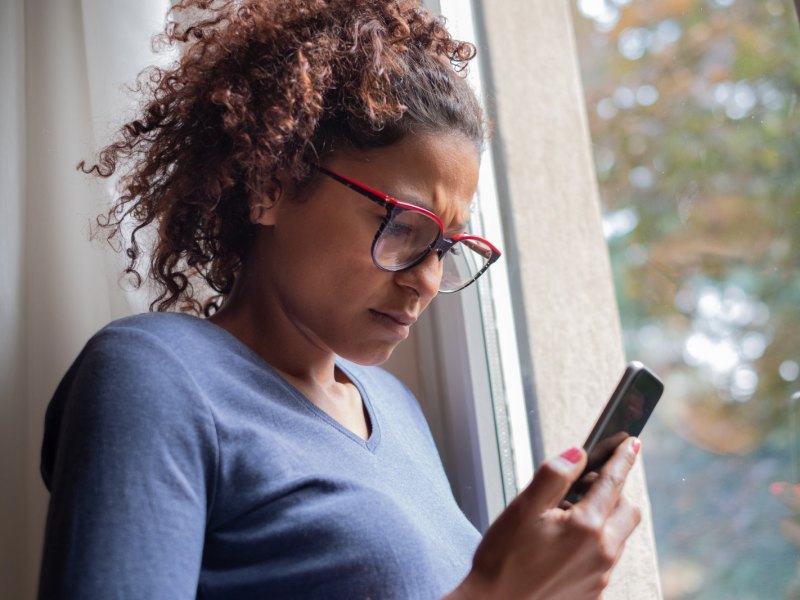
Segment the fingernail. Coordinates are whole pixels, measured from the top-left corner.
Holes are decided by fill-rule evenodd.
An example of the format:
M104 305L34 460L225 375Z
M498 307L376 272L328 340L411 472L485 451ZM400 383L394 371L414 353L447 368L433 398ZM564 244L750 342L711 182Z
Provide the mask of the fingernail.
M776 496L780 495L786 487L786 484L782 482L773 482L769 487L770 493Z
M560 456L568 461L573 464L577 464L581 461L583 454L581 450L577 446L563 452Z
M638 438L634 438L633 442L632 443L632 448L635 455L638 455L641 448L641 442Z

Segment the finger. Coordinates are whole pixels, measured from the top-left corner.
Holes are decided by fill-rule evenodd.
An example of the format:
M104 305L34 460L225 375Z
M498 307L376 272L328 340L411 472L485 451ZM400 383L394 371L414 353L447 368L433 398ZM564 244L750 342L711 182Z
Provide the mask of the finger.
M616 448L630 436L626 431L620 431L613 435L600 441L591 452L588 458L589 469L594 470L598 470L610 457L614 452Z
M629 438L619 446L612 456L602 469L599 476L588 491L584 499L584 506L588 509L598 510L600 516L604 519L613 511L619 499L622 488L630 471L633 466L641 444L637 438Z
M570 488L566 495L566 499L570 505L572 505L580 501L595 480L599 477L599 473L594 471L590 471L578 479Z
M611 550L616 556L618 561L624 548L624 544L641 521L641 513L638 507L634 505L623 495L619 500L617 507L611 514L606 522L605 530L607 542Z
M585 452L579 448L571 448L560 455L543 463L537 470L530 484L520 495L521 499L530 504L532 509L541 512L555 507L560 503L570 486L582 473L586 460Z

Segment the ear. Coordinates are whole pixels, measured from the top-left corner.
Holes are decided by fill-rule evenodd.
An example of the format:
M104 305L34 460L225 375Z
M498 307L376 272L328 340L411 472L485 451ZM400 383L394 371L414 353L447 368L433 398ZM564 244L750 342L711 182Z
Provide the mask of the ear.
M277 173L276 181L259 195L252 194L249 199L249 219L251 223L267 226L276 226L281 203L291 200L295 192L295 185L288 171L283 169Z
M267 198L260 199L251 199L249 209L249 219L251 223L267 226L275 226L277 210L277 201Z

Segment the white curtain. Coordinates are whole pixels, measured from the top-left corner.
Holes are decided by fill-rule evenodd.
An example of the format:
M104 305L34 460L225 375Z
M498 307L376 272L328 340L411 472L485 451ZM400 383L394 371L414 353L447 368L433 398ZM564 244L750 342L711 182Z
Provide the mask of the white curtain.
M161 29L170 0L1 0L0 11L0 477L0 598L34 598L48 496L37 472L44 411L56 384L89 336L109 320L147 307L142 297L119 285L120 259L103 241L89 242L89 225L110 201L109 183L94 181L74 169L79 160L92 158L113 129L131 114L132 97L124 88L145 65L170 58L153 56L150 37Z

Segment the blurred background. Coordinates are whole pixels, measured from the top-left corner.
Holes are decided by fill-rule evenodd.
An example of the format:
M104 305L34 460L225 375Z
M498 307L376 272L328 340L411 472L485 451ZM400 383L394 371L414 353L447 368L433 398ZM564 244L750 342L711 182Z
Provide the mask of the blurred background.
M800 84L800 27L792 0L578 0L574 5L574 20L596 167L628 359L642 359L665 378L666 393L643 437L664 596L668 599L744 599L799 598L798 548L778 532L781 520L797 517L769 491L774 481L800 482L800 199L800 111L797 107Z

